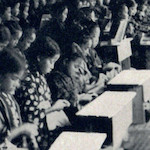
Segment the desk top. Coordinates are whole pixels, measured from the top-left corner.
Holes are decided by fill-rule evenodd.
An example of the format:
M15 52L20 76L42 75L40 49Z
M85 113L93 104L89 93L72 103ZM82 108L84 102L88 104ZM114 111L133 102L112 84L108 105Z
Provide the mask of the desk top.
M52 145L50 149L48 150L61 150L59 149L64 150L99 150L104 142L106 138L106 134L97 133L93 133L77 132L62 132Z
M76 113L76 115L81 116L88 116L105 117L112 118L113 116L123 109L124 105L125 106L132 101L136 94L135 92L116 92L108 91L106 92L105 92L94 100L88 104L82 109Z
M109 82L108 85L141 85L149 79L150 79L150 70L125 70L120 73Z

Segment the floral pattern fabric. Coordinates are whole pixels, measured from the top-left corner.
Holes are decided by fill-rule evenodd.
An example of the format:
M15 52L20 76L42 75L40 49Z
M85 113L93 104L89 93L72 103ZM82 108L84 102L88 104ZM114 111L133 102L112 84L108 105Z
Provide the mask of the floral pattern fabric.
M10 130L14 128L17 128L22 122L20 114L20 110L18 105L16 101L12 95L2 92L0 92L0 136L2 139L0 141L3 142L2 140L6 139L5 138L5 137L9 131ZM6 117L5 119L4 114L4 112ZM2 111L3 108L3 113ZM7 117L7 121L6 119Z
M22 86L17 92L16 96L18 100L18 103L20 100L21 104L20 102L21 111L23 115L22 117L24 122L29 122L33 123L37 125L39 129L39 133L37 137L37 141L39 144L39 145L43 146L43 143L46 147L48 143L48 131L46 123L46 117L45 110L50 107L51 107L51 93L44 76L42 75L38 72L30 73L32 72L28 71L28 74L24 81L22 82Z

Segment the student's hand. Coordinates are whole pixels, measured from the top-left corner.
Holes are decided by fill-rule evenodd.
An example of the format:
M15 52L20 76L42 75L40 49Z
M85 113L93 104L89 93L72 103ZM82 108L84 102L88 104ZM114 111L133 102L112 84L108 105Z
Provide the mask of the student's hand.
M113 79L118 73L117 70L113 69L111 71L107 71L106 74L106 75L108 79L109 80Z
M106 75L102 73L100 73L99 76L99 78L97 82L96 83L97 86L105 86L105 83L108 82L108 79Z
M80 101L88 101L89 102L98 96L96 93L84 93L82 94L81 94L79 102Z
M53 110L60 111L58 110L62 110L66 107L70 107L70 102L66 100L62 99L59 99L59 101L58 99L52 107L53 107Z

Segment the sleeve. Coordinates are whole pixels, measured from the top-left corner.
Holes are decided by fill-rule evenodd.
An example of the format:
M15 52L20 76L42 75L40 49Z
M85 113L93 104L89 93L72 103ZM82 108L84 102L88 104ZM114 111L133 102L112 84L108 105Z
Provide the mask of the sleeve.
M7 135L8 127L7 129L7 124L5 120L6 118L5 119L6 114L4 117L4 113L5 113L3 108L4 108L1 102L0 103L0 135L1 139L0 137L0 143L4 142L5 139Z
M78 100L77 99L77 96L72 85L70 80L69 79L65 79L63 76L55 75L51 78L52 79L50 80L54 82L52 82L49 84L51 91L52 95L52 99L53 101L57 101L59 99L65 99L69 101L72 105L74 105L74 101Z
M45 108L44 110L40 104L39 106L39 100L40 96L37 95L36 88L35 89L36 85L31 81L33 80L28 80L30 81L25 81L20 89L18 94L17 95L18 101L22 101L21 106L21 113L23 122L27 122L36 123L34 124L39 125L40 121L41 123L42 121L45 117Z

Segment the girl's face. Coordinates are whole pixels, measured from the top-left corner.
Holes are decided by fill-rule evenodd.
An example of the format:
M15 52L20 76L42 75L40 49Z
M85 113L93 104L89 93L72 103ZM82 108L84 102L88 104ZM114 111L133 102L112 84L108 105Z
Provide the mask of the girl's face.
M72 61L69 63L68 72L69 75L74 78L78 78L80 74L80 69L79 69L82 61L84 61L80 58L78 58L74 61Z
M68 8L65 8L64 11L63 10L61 17L60 15L60 20L63 22L65 22L67 18L68 12Z
M12 14L15 16L18 16L20 12L20 8L19 10L20 6L20 3L17 3L12 10Z
M60 55L58 54L52 57L53 58L49 57L45 58L44 57L39 59L39 63L40 71L44 74L50 73L54 67L55 62L59 59Z
M31 33L30 37L27 38L22 41L21 43L22 47L21 45L23 51L28 49L35 40L36 38L36 34L35 33Z
M9 73L5 75L2 77L1 78L1 91L14 95L15 93L16 88L19 88L20 86L20 80L22 79L24 72L25 71L21 71L18 73Z
M81 48L84 52L85 55L88 55L89 54L89 50L92 46L92 41L93 40L89 39L86 44L82 44L81 47Z
M14 36L12 36L12 38L10 42L11 46L13 47L17 46L18 43L22 35L22 31L17 31L16 35Z
M137 5L134 6L129 8L129 14L130 16L134 16L136 14L137 10Z
M11 7L7 7L4 13L3 18L8 21L11 20Z
M81 58L77 58L75 61L71 61L69 65L68 71L69 75L73 78L80 78L81 82L86 83L84 82L88 83L90 78L91 78L91 75L88 69L87 68L86 64Z
M129 14L128 7L124 5L120 10L118 13L119 18L122 19L127 19L128 17L128 12Z
M42 5L45 6L46 4L46 0L41 0Z
M29 6L26 6L24 9L23 13L24 19L28 19L27 18L29 15L28 10L29 12Z
M36 10L39 6L39 0L33 0L34 2L34 8L36 8Z
M96 4L96 0L91 0L90 2L90 6L94 7Z
M0 43L0 51L2 51L9 43L9 41L5 41L7 42Z
M100 33L100 28L98 27L96 27L93 32L92 41L92 47L94 48L98 45L99 41Z

